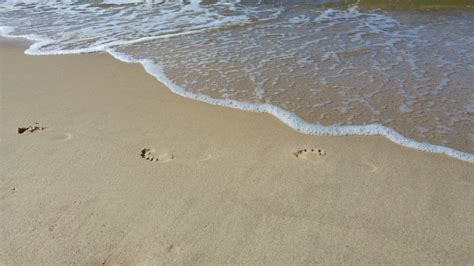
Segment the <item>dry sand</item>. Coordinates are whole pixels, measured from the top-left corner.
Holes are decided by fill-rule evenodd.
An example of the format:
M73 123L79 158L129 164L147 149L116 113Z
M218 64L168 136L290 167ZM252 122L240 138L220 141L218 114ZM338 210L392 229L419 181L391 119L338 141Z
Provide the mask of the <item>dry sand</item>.
M23 55L23 49L3 43L0 47L1 126L0 155L0 261L4 264L54 264L77 263L83 264L208 263L408 263L474 263L474 165L442 155L426 153L396 145L381 137L319 137L300 134L268 115L213 106L174 95L144 71L140 65L122 63L105 54L36 57ZM18 134L19 127L24 127L24 133Z

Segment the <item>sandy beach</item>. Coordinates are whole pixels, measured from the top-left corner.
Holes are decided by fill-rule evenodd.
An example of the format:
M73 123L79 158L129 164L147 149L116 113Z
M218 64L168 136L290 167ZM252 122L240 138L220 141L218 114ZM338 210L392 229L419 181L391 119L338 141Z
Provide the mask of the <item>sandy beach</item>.
M427 153L402 147L382 137L323 137L300 134L267 114L246 112L202 103L175 95L145 72L141 65L122 63L105 54L50 56L28 56L23 54L24 47L3 42L0 46L0 221L1 227L0 264L135 264L173 263L200 264L244 263L248 264L327 263L424 263L463 264L474 263L474 165L444 155Z

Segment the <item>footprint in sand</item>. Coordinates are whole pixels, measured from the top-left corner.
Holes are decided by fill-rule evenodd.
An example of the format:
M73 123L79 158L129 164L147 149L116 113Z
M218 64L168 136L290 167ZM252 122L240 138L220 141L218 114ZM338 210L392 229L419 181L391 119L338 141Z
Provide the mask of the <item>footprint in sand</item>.
M161 154L155 153L157 152L153 149L145 148L141 150L141 157L149 161L154 162L161 162L163 163L171 161L173 158L174 160L174 155L172 154L165 153Z
M313 155L324 156L326 155L326 151L321 149L301 149L294 152L293 151L293 155L297 158L307 159L307 156L312 154Z
M31 125L27 127L22 127L18 128L18 134L24 135L27 134L33 133L38 131L42 131L48 128L46 127L40 126L39 123L35 122Z

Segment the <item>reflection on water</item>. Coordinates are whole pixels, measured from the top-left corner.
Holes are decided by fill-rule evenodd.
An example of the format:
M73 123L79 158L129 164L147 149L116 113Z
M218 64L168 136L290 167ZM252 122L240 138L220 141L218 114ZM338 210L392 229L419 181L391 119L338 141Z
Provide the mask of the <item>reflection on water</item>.
M196 95L206 95L215 99L234 100L247 103L268 104L282 108L315 125L336 126L381 124L415 140L448 147L474 154L474 26L474 11L470 9L473 1L423 1L407 0L379 1L373 0L347 1L257 1L253 0L231 1L141 1L131 0L77 1L71 2L24 0L20 5L18 1L8 0L0 4L0 25L12 27L10 35L30 35L43 41L28 51L37 54L92 52L111 48L137 60L147 60L160 67L175 84Z

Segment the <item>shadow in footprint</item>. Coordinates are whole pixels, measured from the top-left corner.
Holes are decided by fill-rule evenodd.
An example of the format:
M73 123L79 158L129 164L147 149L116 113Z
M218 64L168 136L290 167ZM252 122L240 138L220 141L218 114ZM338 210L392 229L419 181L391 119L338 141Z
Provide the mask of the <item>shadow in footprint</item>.
M48 128L46 127L40 126L39 123L35 122L34 123L34 124L27 127L22 127L18 128L18 134L24 135L27 134L33 133L38 131L42 131Z
M326 155L326 151L322 149L301 149L294 152L293 151L293 155L297 158L307 159L307 156L312 154L313 155L324 156Z
M174 155L172 154L165 153L161 154L155 153L157 152L153 149L145 148L141 150L141 152L140 156L145 159L152 162L161 162L163 163L171 161L173 158L174 160Z

